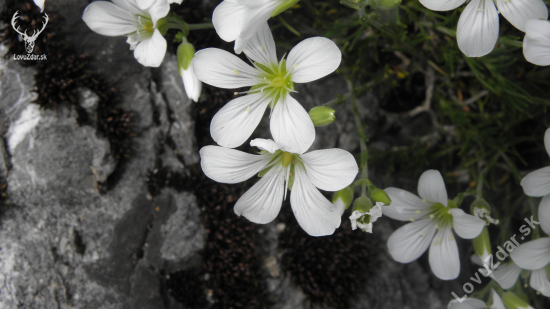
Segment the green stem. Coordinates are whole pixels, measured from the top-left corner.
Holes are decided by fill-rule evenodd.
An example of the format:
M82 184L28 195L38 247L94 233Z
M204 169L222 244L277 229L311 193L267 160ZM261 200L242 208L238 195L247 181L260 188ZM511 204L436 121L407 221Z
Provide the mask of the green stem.
M188 24L189 30L195 30L210 29L214 28L214 27L213 23L210 22L208 23L192 24Z

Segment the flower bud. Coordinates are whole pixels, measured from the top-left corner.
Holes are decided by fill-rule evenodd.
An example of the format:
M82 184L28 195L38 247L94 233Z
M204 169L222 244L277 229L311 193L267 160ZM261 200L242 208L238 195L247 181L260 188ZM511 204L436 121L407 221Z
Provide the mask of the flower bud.
M502 300L504 304L507 309L534 309L527 302L515 294L511 292L507 292L502 295Z
M369 192L371 199L376 203L380 202L387 206L391 204L391 200L386 192L378 188L373 188L375 189L370 189Z
M401 0L369 0L369 4L372 8L382 10L390 10L397 7L401 2Z
M299 1L300 0L286 0L278 6L272 14L271 17L274 17L291 7Z
M353 199L354 193L352 188L348 186L348 187L336 192L333 194L332 203L336 203L339 199L343 204L345 209L347 209L351 203Z
M181 72L183 68L183 70L187 70L188 69L195 54L195 49L193 45L187 42L187 40L183 40L183 41L178 47L177 52L178 68L179 66L180 75L181 77Z
M335 110L327 106L317 106L313 108L308 113L314 125L314 126L319 127L326 126L332 123L335 119Z
M477 237L472 240L475 254L481 258L484 261L485 257L491 254L491 244L488 231L486 227L484 227L481 233Z

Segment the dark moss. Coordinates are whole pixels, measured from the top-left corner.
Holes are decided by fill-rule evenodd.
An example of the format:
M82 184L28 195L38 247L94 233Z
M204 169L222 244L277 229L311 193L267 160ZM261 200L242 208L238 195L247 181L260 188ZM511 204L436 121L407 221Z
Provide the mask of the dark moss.
M294 284L302 289L312 303L325 305L334 308L349 308L350 301L366 281L367 276L371 268L370 249L373 245L372 236L357 230L352 232L349 220L343 220L341 225L332 236L324 237L313 237L304 232L294 217L290 205L284 205L280 215L280 220L286 224L286 229L279 237L279 248L284 254L281 260L281 268L290 275Z
M207 291L205 287L204 274L194 269L183 271L170 274L167 279L166 284L168 291L177 301L181 303L187 308L204 308L207 303Z

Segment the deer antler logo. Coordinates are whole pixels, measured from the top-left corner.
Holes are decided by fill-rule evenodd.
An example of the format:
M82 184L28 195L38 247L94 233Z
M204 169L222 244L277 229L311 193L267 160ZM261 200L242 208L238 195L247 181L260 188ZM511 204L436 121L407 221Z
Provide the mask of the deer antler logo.
M20 34L24 41L26 50L29 54L33 52L35 44L35 42L39 34L43 31L47 24L49 20L49 16L45 13L44 20L45 18L45 22L43 22L43 26L41 30L35 30L31 36L28 36L26 33L27 29L23 34L19 29L18 25L16 29L16 19L19 18L18 14L17 10L13 17L11 23L13 28L16 32Z

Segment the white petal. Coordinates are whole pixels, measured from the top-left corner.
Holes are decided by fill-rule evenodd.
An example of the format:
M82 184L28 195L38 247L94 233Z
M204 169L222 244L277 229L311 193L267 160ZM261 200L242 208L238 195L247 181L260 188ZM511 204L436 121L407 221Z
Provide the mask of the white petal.
M424 219L418 221L412 222L405 225L396 230L388 239L388 246L389 252L393 259L402 263L408 263L413 261L420 257L426 250L430 244L436 232L436 225L431 219Z
M525 33L525 22L530 19L547 19L548 15L548 10L545 3L541 0L496 0L496 4L501 14L515 27Z
M200 81L221 88L231 89L256 85L259 74L258 70L247 64L236 56L226 51L215 48L209 48L198 51L192 61L195 73Z
M200 80L196 76L194 73L193 66L189 66L187 70L181 69L181 74L185 89L187 96L194 101L198 102L201 92L202 88L202 84Z
M427 8L434 11L447 11L452 10L458 7L467 1L465 0L420 0L420 3L423 5Z
M502 289L509 289L514 286L522 270L522 269L512 262L502 265L501 265L493 271L492 276L495 281L500 285Z
M490 309L506 309L504 305L502 300L498 294L492 289L492 297L493 303L490 307Z
M492 0L473 0L466 6L459 19L456 34L459 48L467 57L480 57L489 53L493 50L498 38L499 27L499 23L497 10Z
M271 0L234 0L238 3L242 5L252 7L256 7L264 5L270 1Z
M297 220L300 225L305 232L312 236L322 236L334 234L335 229L339 227L341 222L341 216L340 209L325 198L310 181L306 174L305 168L299 163L295 165L295 178L290 200L292 209Z
M249 41L264 24L266 24L271 15L275 9L279 5L279 1L270 1L263 5L258 5L253 7L247 6L244 12L242 19L242 26L241 31L239 35L240 40L236 40L234 50L235 48L235 53L240 54L244 49Z
M241 31L242 27L242 21L246 7L245 6L227 1L222 1L216 8L213 13L212 20L214 26L217 33L224 41L229 42L234 41L239 35Z
M544 137L544 142L545 148L548 154L550 155L550 128L546 130Z
M324 149L310 152L300 156L303 162L310 180L317 188L327 191L337 191L342 189L351 184L357 175L358 171L358 167L353 155L346 151L341 149Z
M131 13L108 1L97 1L88 5L85 10L82 17L84 21L91 30L99 34L109 36L114 36L125 35L135 31L138 29L138 22L136 17Z
M273 154L274 153L279 149L279 146L274 141L267 139L262 139L258 138L253 140L250 143L251 146L259 148L261 150L265 150Z
M292 70L291 77L292 81L296 83L307 83L321 78L335 71L339 66L341 62L341 52L334 42L326 38L320 37L313 37L302 41L291 50L286 63L287 71Z
M419 180L418 186L418 190L419 196L429 202L436 203L440 203L447 207L448 202L447 194L444 181L439 171L435 170L429 170L424 172L421 176Z
M160 33L158 29L155 29L153 35L148 39L138 43L134 51L134 56L139 63L145 66L154 67L159 67L163 60L166 52L167 44L166 40L164 38Z
M526 33L523 44L523 52L526 60L534 64L543 66L550 65L550 22L543 20L530 20L525 23Z
M272 64L273 63L277 64L278 63L276 55L275 43L270 29L267 23L262 24L256 33L248 42L244 49L245 54L251 59L256 62L266 65Z
M460 237L464 239L472 239L476 237L481 233L486 222L474 216L467 214L462 210L457 208L450 209L453 219L453 228L456 233Z
M276 143L280 145L282 150L293 153L302 154L311 146L315 138L315 131L313 123L309 115L302 106L302 105L289 95L287 95L276 104L271 116L270 127L270 131Z
M538 210L538 219L540 223L540 225L543 231L548 235L550 235L550 195L546 195L548 196L544 196L539 205Z
M472 298L466 298L461 304L460 302L456 300L452 300L449 304L447 309L486 309L487 307L484 301Z
M457 278L460 272L460 263L458 249L456 241L454 238L451 227L446 227L440 228L433 240L429 252L429 262L432 270L437 278L444 280L451 280Z
M44 10L44 5L45 0L34 0L34 3L39 7L41 11L40 10L41 14Z
M238 200L234 208L235 213L240 216L240 215L255 223L264 224L273 221L278 214L282 204L285 187L284 184L285 178L285 174L283 171L282 165L280 165L271 169L265 175Z
M510 254L513 261L520 267L524 269L533 270L537 270L542 268L546 266L550 263L550 238L546 237L545 238L541 238L531 241L522 244L513 250Z
M550 297L550 282L545 269L538 269L540 270L536 270L532 271L530 281L530 286L534 289L542 293L545 297Z
M145 10L149 8L156 0L135 0L135 3L136 1L138 7L142 10Z
M550 194L550 166L548 167L542 168L534 171L525 176L520 183L523 188L526 195L535 197L539 197L544 196Z
M430 210L430 205L424 202L417 196L407 191L400 189L391 187L384 190L388 195L392 202L390 206L386 206L382 208L384 215L396 220L404 221L417 220L420 218L425 216Z
M218 182L232 184L242 182L250 178L258 173L265 168L272 157L264 155L255 155L228 148L216 146L206 146L200 149L201 165L202 169L206 176Z
M111 0L114 4L126 11L130 12L134 15L147 15L147 13L139 8L135 0Z
M165 17L168 13L170 9L170 6L166 0L156 0L149 8L148 6L147 12L150 14L153 25L157 26L157 21L160 19ZM144 1L142 0L137 0L140 1Z
M213 118L211 123L210 130L212 137L219 145L232 148L240 146L250 137L254 130L258 125L269 103L262 93L254 93L239 97L231 101L219 110Z

